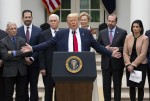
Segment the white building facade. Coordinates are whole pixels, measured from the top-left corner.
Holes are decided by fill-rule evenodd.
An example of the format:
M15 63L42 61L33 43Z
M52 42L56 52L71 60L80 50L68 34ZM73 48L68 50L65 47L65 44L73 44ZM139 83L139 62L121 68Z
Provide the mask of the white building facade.
M22 18L21 14L23 10L28 9L32 11L33 13L33 24L37 26L39 26L45 22L45 10L42 0L0 0L0 29L1 29L5 30L7 22L16 22L18 27L22 25ZM145 30L150 29L150 14L148 10L150 9L149 3L150 5L150 0L116 0L116 8L115 12L118 17L118 21L117 26L127 30L129 34L131 23L136 19L141 19L144 25ZM56 13L59 13L61 22L59 27L62 28L67 28L66 19L66 17L68 13L75 12L79 13L83 11L87 11L90 15L92 19L90 24L93 28L98 29L99 24L103 23L103 22L107 21L107 17L108 13L106 11L104 14L104 8L101 2L101 0L61 0L62 6L61 4L62 9ZM48 19L48 14L47 17Z

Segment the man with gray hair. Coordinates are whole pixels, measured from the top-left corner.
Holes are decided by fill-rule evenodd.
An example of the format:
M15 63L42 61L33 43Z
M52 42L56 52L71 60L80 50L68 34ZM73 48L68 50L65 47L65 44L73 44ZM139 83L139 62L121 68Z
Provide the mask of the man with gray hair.
M54 81L53 80L51 75L52 69L52 63L53 55L53 51L55 51L55 47L50 47L52 48L49 48L45 50L40 52L39 54L39 58L40 62L39 60L40 66L40 73L41 73L43 77L43 81L45 88L45 100L43 101L52 101L53 89L55 85ZM59 20L59 16L55 14L51 14L49 17L49 22L48 22L50 26L50 28L40 33L39 42L40 40L39 44L40 43L44 42L55 36L56 32L57 31L58 31Z
M2 75L4 78L4 101L12 101L13 97L14 90L14 86L15 86L16 96L15 101L25 101L25 93L27 78L27 68L25 64L25 55L20 51L21 47L25 45L26 43L24 39L20 37L16 36L17 30L17 28L16 23L9 22L6 27L6 31L8 34L8 36L7 36L1 40L0 46L1 56L2 54L2 59L4 62L3 74Z

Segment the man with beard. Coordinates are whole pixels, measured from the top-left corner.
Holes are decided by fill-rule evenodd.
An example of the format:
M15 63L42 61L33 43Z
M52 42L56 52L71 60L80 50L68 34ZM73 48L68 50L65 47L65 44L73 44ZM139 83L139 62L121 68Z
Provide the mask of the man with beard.
M27 98L26 101L29 101L28 89L28 85L30 82L30 101L38 101L38 86L37 88L39 74L39 70L38 57L38 53L36 52L35 51L31 57L26 57L26 60L28 68L28 79L26 91ZM18 36L23 37L26 41L26 42L32 46L32 45L36 45L38 44L39 36L39 35L41 31L41 29L32 24L32 19L33 19L32 15L32 11L30 10L24 10L22 13L22 18L24 25L22 25L22 26L18 28L17 33Z

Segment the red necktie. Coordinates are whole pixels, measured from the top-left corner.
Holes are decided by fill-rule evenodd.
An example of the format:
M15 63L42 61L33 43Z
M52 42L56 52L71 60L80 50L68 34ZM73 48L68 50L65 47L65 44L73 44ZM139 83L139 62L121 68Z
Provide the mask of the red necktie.
M26 37L27 43L29 43L30 35L29 31L29 27L27 27L26 33Z
M74 52L78 52L78 43L76 35L76 33L77 32L73 31L73 50Z
M113 37L112 32L112 30L110 30L109 33L110 44L112 44Z

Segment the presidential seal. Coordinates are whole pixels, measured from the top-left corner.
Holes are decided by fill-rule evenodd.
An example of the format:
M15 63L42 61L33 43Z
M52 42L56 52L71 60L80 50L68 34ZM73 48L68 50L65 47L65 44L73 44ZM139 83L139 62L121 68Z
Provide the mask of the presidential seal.
M66 61L66 68L69 72L73 73L77 73L82 69L83 65L82 61L81 60L78 56L73 56L69 57Z

